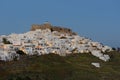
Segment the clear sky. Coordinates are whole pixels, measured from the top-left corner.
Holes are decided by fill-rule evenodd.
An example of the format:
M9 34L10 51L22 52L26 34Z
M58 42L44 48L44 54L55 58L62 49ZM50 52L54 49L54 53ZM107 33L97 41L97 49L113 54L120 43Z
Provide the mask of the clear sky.
M79 35L84 36L90 38L95 41L98 41L106 45L108 45L114 47L120 47L120 0L0 0L0 35L4 34L15 33L22 33L28 31L29 31L30 28L32 24L41 24L45 22L46 21L48 21L54 25L59 26L67 27L78 33Z

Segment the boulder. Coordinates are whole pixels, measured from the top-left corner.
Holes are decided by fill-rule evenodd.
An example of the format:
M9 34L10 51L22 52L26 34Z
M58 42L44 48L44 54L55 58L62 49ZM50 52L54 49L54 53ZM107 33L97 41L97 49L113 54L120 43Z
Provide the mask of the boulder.
M92 62L91 65L96 66L94 67L100 68L100 63L98 63Z

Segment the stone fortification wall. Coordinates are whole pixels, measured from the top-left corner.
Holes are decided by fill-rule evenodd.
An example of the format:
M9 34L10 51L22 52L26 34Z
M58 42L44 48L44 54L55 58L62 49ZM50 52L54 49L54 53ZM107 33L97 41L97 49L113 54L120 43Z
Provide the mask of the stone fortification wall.
M74 32L72 32L72 30L68 28L65 28L57 26L53 26L49 23L44 23L46 24L40 24L42 25L37 24L33 24L30 30L33 31L35 31L37 29L42 29L40 30L49 29L52 31L57 31L62 33L66 33L72 35L72 34L75 35L77 34Z
M45 23L47 24L40 24L42 25L37 24L33 24L31 28L31 31L35 31L37 29L43 29L41 30L46 29L51 29L52 28L51 24Z

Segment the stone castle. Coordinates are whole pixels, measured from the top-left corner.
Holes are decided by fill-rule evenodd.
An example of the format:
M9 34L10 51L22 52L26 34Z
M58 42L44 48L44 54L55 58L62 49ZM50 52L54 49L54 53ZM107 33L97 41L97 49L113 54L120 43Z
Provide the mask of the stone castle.
M53 33L53 31L57 31L61 33L65 33L64 34L66 33L72 35L77 35L77 33L73 32L72 31L72 30L68 28L64 28L59 26L53 26L48 22L45 23L40 25L38 24L33 24L30 30L33 31L35 31L37 29L45 30L46 29L50 29Z

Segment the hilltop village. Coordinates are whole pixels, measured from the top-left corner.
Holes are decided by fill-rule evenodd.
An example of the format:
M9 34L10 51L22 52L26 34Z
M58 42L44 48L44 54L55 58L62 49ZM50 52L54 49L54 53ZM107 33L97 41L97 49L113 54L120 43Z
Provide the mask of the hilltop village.
M65 56L70 54L83 53L90 53L94 56L95 56L104 61L108 61L110 59L109 55L105 54L102 53L104 53L112 50L112 48L108 46L105 46L101 44L98 42L94 42L91 40L87 38L76 35L78 34L74 32L73 33L71 29L59 27L53 26L49 23L47 23L40 25L35 25L37 24L32 25L31 30L25 33L21 34L17 34L13 33L9 35L1 35L0 38L0 60L6 61L10 61L14 59L15 58L19 59L20 54L17 53L17 51L21 51L28 55L41 55L48 54L52 53L57 54L61 56Z

